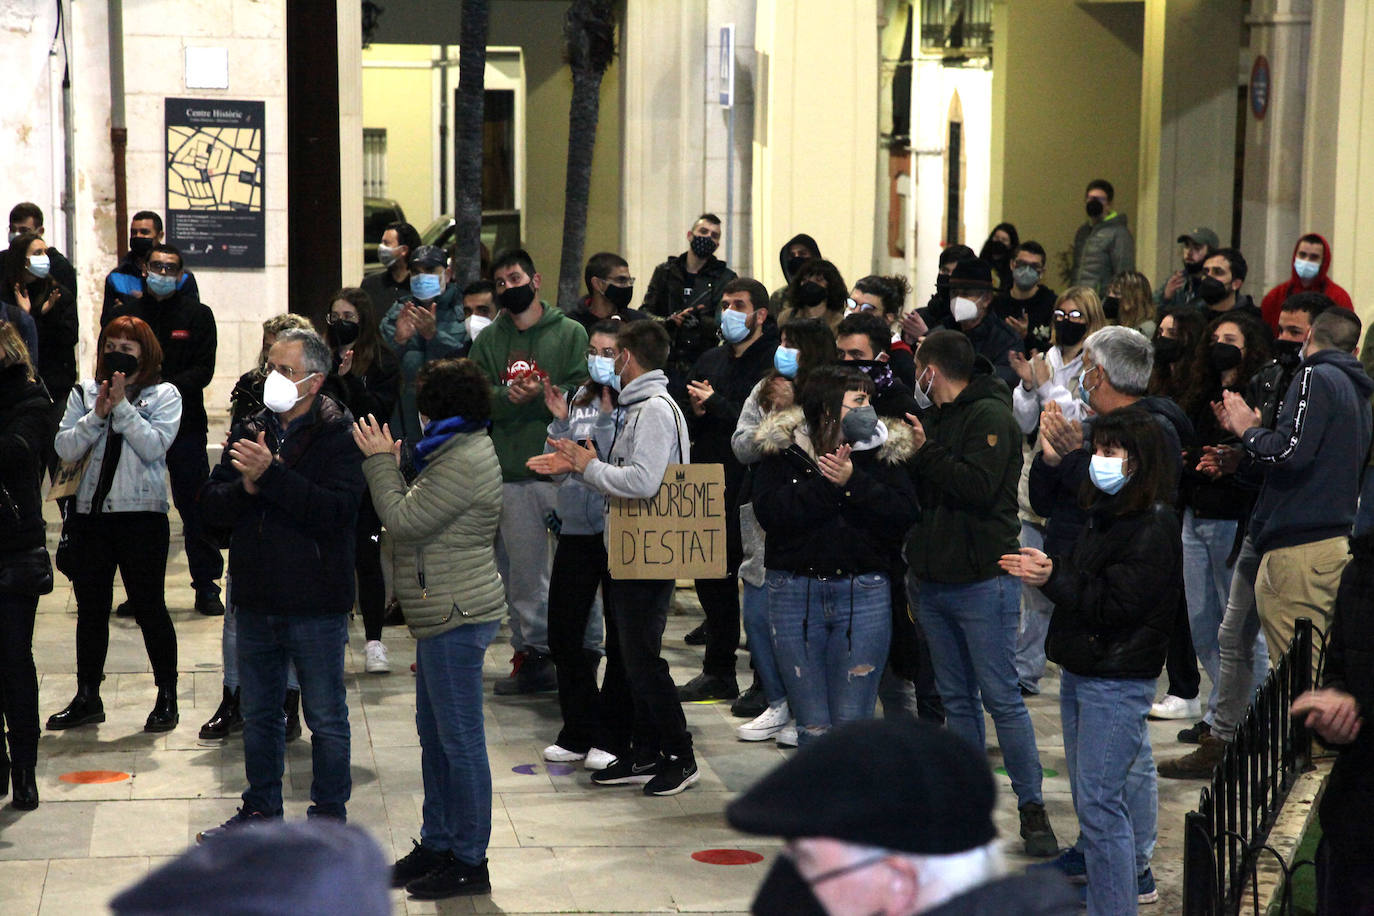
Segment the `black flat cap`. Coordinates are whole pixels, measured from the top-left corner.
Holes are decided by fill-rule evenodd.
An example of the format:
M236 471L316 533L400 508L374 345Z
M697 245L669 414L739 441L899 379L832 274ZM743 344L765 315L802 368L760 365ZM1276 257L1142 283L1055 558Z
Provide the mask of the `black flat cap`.
M983 259L975 258L962 258L957 262L950 276L949 287L954 289L993 290L992 268Z
M946 855L970 850L993 841L997 834L992 815L997 794L986 757L960 738L942 728L915 721L866 720L838 727L807 746L726 807L728 823L743 832L788 838L823 837L922 855Z

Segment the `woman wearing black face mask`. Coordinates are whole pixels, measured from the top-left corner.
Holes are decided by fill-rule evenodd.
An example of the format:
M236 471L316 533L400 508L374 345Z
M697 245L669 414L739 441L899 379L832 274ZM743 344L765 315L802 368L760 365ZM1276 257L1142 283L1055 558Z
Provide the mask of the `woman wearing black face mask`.
M1029 359L1014 350L1010 356L1011 364L1021 381L1013 390L1013 409L1022 431L1028 435L1037 429L1041 412L1049 400L1058 403L1064 415L1071 420L1081 420L1090 413L1078 392L1078 380L1082 370L1082 343L1088 335L1107 325L1098 297L1089 287L1075 286L1065 291L1056 302L1052 335L1053 345L1046 355L1034 351Z
M800 394L800 407L772 413L758 426L755 438L764 456L753 475L753 509L765 534L765 561L769 632L800 742L805 744L839 723L873 716L880 676L887 661L891 630L890 575L904 534L916 517L916 495L902 464L916 452L910 427L903 423L884 426L868 402L874 385L862 372L846 366L827 366L811 372Z
M1179 404L1190 418L1196 437L1186 444L1179 498L1183 512L1183 549L1185 590L1194 649L1213 686L1202 721L1179 733L1179 741L1195 743L1212 728L1220 681L1218 633L1228 598L1235 554L1255 493L1238 485L1233 474L1214 478L1196 471L1205 447L1235 443L1235 437L1220 427L1210 404L1221 401L1223 391L1248 392L1250 378L1271 359L1268 328L1246 314L1227 314L1210 322L1191 365L1190 384ZM1268 669L1268 655L1262 634L1257 637L1253 657L1253 686L1258 686Z
M825 320L833 333L844 316L848 287L834 264L827 260L808 260L800 271L792 278L788 290L788 304L779 319L779 325L785 324L793 319L818 318Z
M1011 252L1019 243L1019 234L1013 224L1003 222L995 226L977 256L988 263L998 278L998 291L1010 290L1012 280L1010 261Z
M176 634L165 603L165 578L169 539L166 454L180 426L182 401L174 385L159 381L163 352L150 327L139 318L120 316L109 322L100 333L94 377L73 388L54 444L59 457L72 465L85 462L74 497L66 509L56 565L71 579L77 606L77 694L67 707L47 720L47 729L58 730L106 720L100 690L108 644L113 580L118 567L143 636L158 689L156 702L143 730L164 733L178 725Z
M370 298L360 288L344 288L335 293L326 319L325 336L335 354L335 368L326 384L326 391L346 406L355 417L390 417L395 406L399 384L399 362L391 350L380 338ZM365 492L359 508L356 532L356 568L358 579L358 603L364 619L365 639L365 670L369 673L384 674L389 672L388 654L381 640L385 613L386 595L382 572L380 546L381 524L369 494Z
M1204 318L1196 309L1186 308L1166 313L1161 320L1153 338L1155 357L1148 393L1153 396L1162 396L1178 402L1182 399L1189 384L1189 371L1206 323Z

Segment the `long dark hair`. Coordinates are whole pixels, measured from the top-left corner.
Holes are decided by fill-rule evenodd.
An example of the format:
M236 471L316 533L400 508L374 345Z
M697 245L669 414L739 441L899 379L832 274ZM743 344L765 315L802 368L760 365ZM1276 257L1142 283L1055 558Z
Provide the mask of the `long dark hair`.
M845 394L851 391L862 391L872 397L875 389L871 380L863 372L844 363L819 367L811 373L801 388L798 398L816 454L825 454L837 448L842 439L840 418Z
M329 297L326 316L335 301L345 301L354 307L358 315L359 333L358 337L351 347L354 354L352 371L360 376L364 375L372 365L380 361L382 350L387 347L380 337L377 318L370 297L360 287L341 288ZM329 343L330 339L327 325L321 336ZM331 349L336 347L330 342Z
M584 406L597 402L607 388L589 377L572 402L575 406ZM603 319L596 322L588 333L588 341L590 346L590 339L597 334L602 334L617 337L623 323L620 319ZM611 388L612 405L618 405L618 392Z
M825 304L828 315L843 314L849 290L838 268L831 261L815 258L807 261L799 268L790 281L788 292L789 312L793 314L801 307L798 303L798 295L800 288L804 283L818 279L824 279L826 284L826 297Z
M1271 360L1270 336L1267 328L1249 314L1227 312L1209 322L1197 342L1189 369L1187 387L1178 403L1190 417L1218 398L1221 387L1221 374L1214 370L1208 357L1213 335L1222 324L1233 324L1239 329L1244 340L1244 357L1237 371L1234 389L1242 391L1250 378L1263 366Z
M1195 355L1199 341L1202 337L1206 321L1197 309L1181 309L1167 312L1164 317L1172 317L1174 321L1175 338L1180 341L1181 357L1173 364L1164 364L1156 360L1153 367L1149 389L1149 394L1167 397L1177 402L1183 395L1187 387L1189 375L1189 366ZM1156 341L1162 337L1162 319L1152 339Z
M1092 428L1092 447L1118 446L1127 453L1126 463L1130 476L1120 491L1112 497L1098 489L1089 479L1080 488L1079 502L1085 509L1092 509L1099 501L1112 500L1109 511L1118 516L1146 510L1156 503L1169 501L1176 484L1176 458L1168 454L1165 438L1157 420L1143 408L1132 406L1103 414L1094 420Z
M823 366L839 361L834 335L828 322L819 318L794 318L781 325L781 333L788 345L799 350L797 377L791 380L795 392L800 393L810 373ZM766 398L769 385L775 378L785 378L773 368L764 375L763 398L761 405L766 411L771 409L771 402Z
M23 232L12 240L3 256L3 261L0 265L0 282L4 283L0 291L6 301L14 301L14 286L28 286L23 277L27 265L28 249L33 242L42 238L37 233ZM39 301L31 301L31 305L40 307L47 298L55 281L50 274L40 280L41 288L38 294Z

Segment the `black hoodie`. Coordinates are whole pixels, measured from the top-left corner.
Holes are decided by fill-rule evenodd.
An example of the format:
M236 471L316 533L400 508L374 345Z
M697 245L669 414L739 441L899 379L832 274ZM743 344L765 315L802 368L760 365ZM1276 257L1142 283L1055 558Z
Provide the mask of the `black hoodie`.
M56 430L51 420L51 402L42 382L28 380L28 366L17 364L0 369L0 554L21 551L43 546L45 542L40 485L44 468L42 461L43 449L51 443Z
M729 503L733 505L733 496L743 477L744 468L735 457L731 442L743 405L756 385L773 366L774 354L779 342L779 332L772 320L765 322L760 336L736 358L732 344L723 343L704 353L691 368L690 381L708 381L715 393L703 403L704 414L699 417L689 409L685 413L692 442L692 458L695 463L723 463Z
M770 297L769 304L770 315L780 316L789 303L788 292L791 279L791 273L788 268L788 248L798 244L807 246L811 251L811 259L820 259L821 255L818 245L811 236L802 233L794 236L785 243L780 249L779 258L784 280L783 284L773 291Z
M1267 472L1251 518L1249 532L1259 552L1348 535L1352 526L1374 426L1369 400L1374 384L1355 355L1329 349L1311 354L1303 363L1289 387L1275 430L1253 427L1241 438L1247 452Z

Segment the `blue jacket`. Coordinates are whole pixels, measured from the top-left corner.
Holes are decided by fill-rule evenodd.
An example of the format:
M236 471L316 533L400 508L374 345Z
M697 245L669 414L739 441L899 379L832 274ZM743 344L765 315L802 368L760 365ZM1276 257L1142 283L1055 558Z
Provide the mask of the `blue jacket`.
M1322 350L1310 355L1302 364L1289 387L1275 430L1260 426L1248 429L1242 439L1248 454L1267 472L1251 517L1249 532L1259 552L1349 535L1354 521L1363 472L1369 455L1374 422L1369 401L1374 384L1354 355L1333 350Z

